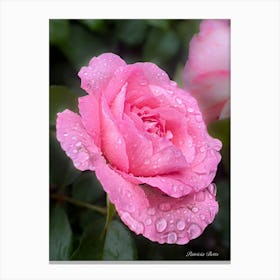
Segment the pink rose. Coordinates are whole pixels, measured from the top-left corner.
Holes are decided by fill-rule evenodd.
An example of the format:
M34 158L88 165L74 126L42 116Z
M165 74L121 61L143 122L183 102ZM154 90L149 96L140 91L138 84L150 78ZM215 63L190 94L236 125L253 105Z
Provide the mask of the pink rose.
M203 20L200 25L200 33L194 36L190 42L189 57L183 72L183 81L185 89L191 93L197 100L203 115L205 122L209 123L215 120L229 117L230 111L230 22L227 20Z
M166 73L152 63L136 63L128 66L119 56L108 53L93 58L87 67L80 69L81 86L89 95L79 98L79 115L68 110L58 114L57 123L57 139L78 170L94 170L123 222L133 231L159 243L170 243L185 244L200 235L208 224L212 222L218 211L218 205L215 199L215 189L212 183L220 158L221 142L209 136L196 101L189 93L177 87L176 83L170 80Z

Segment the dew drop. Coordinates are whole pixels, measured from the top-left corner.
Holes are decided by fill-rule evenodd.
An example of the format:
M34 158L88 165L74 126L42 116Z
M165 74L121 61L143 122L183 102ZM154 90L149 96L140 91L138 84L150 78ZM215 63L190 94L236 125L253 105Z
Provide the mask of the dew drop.
M162 211L168 211L172 208L171 207L170 203L169 203L165 202L167 203L162 203L159 205L159 209Z
M205 146L201 146L199 149L201 153L202 151L202 153L206 151L206 147Z
M167 223L165 219L163 218L161 218L157 220L156 223L156 229L158 232L162 232L166 229L167 225Z
M148 226L152 224L152 220L153 219L149 218L145 220L145 225L147 225Z
M202 214L200 214L200 218L201 220L205 220L205 216Z
M201 230L199 226L196 224L191 224L189 228L188 227L189 238L192 239L196 238L201 234Z
M202 116L200 115L196 115L195 118L198 122L202 122Z
M217 187L215 183L213 183L208 186L208 190L210 193L211 194L215 196L216 196L217 188Z
M152 216L155 215L156 211L155 208L148 208L147 213L147 214Z
M177 83L174 81L170 81L170 85L173 86L177 86Z
M123 143L122 142L121 138L118 138L117 143L119 144Z
M68 135L68 133L66 132L62 135L65 137L69 136Z
M170 232L167 237L167 243L170 244L174 244L177 240L177 234L174 232Z
M73 151L74 155L75 154L78 152L75 148Z
M139 222L132 217L128 212L123 212L121 216L124 221L129 225L131 229L135 231L136 234L140 234L143 233L144 229L144 225L140 222Z
M198 208L194 206L192 209L192 212L197 213L198 212Z
M185 222L182 220L178 220L177 224L176 225L177 229L181 231L184 230L185 226Z
M148 84L146 80L142 80L142 82L141 80L139 84L142 86L144 86Z
M73 140L77 140L77 137L76 136L72 136L71 140L72 139Z
M190 107L186 110L191 113L192 112L194 112L194 109L191 107Z
M77 149L78 148L82 146L82 143L81 142L77 142L76 145Z
M178 104L181 105L182 104L182 100L180 98L176 97L175 99Z

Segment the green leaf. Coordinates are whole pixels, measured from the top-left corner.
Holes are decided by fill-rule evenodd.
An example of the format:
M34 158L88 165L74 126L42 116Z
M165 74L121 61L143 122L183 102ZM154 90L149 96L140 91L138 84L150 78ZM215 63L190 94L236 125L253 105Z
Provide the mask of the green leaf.
M221 152L222 156L222 160L226 171L229 173L230 167L230 119L225 119L223 120L219 120L212 123L208 125L208 131L210 135L222 141L223 146Z
M141 44L144 40L146 35L147 25L145 21L143 20L119 20L117 26L117 35L120 40L125 43L129 45L137 45Z
M61 19L57 20L50 20L49 23L50 44L55 45L59 46L62 45L66 42L68 38L70 33L70 29L69 22L68 20L64 20Z
M154 19L149 19L151 20L147 20L147 23L151 26L165 30L169 29L170 25L170 20Z
M106 260L135 260L137 256L136 251L136 247L133 239L130 234L130 233L120 221L114 220L109 224L107 232L104 246L104 250L103 259Z
M219 204L219 211L213 223L213 227L219 232L221 232L222 236L222 242L223 242L225 246L229 246L230 232L230 222L229 224L230 218L230 182L226 180L220 180L216 182L217 186L217 200Z
M76 94L71 91L66 87L62 86L50 86L49 95L49 102L50 100L49 108L49 120L50 124L54 125L56 123L57 113L67 109L77 112L78 105L78 99L79 95Z
M94 216L98 218L96 218L92 220L90 224L87 224L87 225L81 239L80 244L76 251L75 251L71 257L72 260L101 260L102 258L103 252L104 240L102 237L102 230L105 223L105 219L104 217Z
M105 193L94 172L90 171L85 171L81 173L81 175L74 181L73 185L72 194L73 198L90 203L92 203L96 201L102 197Z
M104 20L100 19L82 19L84 20L79 20L83 25L87 26L90 30L95 31L101 31L105 29L106 25Z
M55 136L55 134L52 130L50 133L50 143L49 141L50 149L50 165L49 163L50 171L50 185L56 187L61 187L66 186L72 183L77 177L80 173L80 171L75 168L71 159L67 157L67 156L61 147Z
M176 33L171 30L167 32L157 29L153 28L155 29L152 29L148 36L147 40L144 46L144 57L145 61L150 61L156 63L162 63L167 61L173 57L177 52L179 48L180 44L179 40L176 34Z
M67 44L64 44L60 49L62 52L73 65L76 71L79 71L81 67L87 65L92 57L97 56L105 52L113 52L113 48L112 44L105 44L104 39L94 35L92 32L82 25L76 22L72 22L71 27L71 32Z
M68 219L67 215L62 207L57 205L51 208L50 217L50 227L49 232L50 236L49 251L49 256L50 260L69 260L69 254L71 249L72 233Z

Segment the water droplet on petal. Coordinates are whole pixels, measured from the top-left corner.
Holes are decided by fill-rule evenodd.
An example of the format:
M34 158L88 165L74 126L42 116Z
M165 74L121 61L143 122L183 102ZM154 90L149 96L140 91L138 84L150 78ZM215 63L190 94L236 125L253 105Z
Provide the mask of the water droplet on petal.
M186 110L191 113L192 112L194 112L194 109L191 107L190 107Z
M200 115L196 115L195 118L198 122L202 122L202 116Z
M200 218L201 220L205 220L205 216L202 214L200 214Z
M181 105L182 104L182 100L180 98L176 97L175 99L178 104Z
M170 85L173 86L177 86L177 83L174 81L170 81Z
M76 147L81 147L82 145L82 143L81 142L77 142L76 145Z
M172 208L171 207L170 203L169 203L165 202L167 203L162 203L159 205L159 209L163 211L168 211Z
M170 232L167 237L167 243L170 244L174 244L177 240L177 234L174 232Z
M202 153L206 151L206 147L205 146L201 146L199 149L201 153L202 151Z
M72 139L73 140L77 140L76 136L72 136L71 140Z
M144 86L148 84L149 83L145 80L141 80L139 84L142 86Z
M73 151L74 155L75 154L78 152L75 148Z
M118 138L117 143L119 144L123 143L122 142L121 138Z
M65 137L69 136L68 135L68 133L66 132L62 135Z
M147 213L147 214L152 216L155 215L156 211L155 208L148 208Z
M145 220L145 225L151 225L152 224L152 220L153 219L149 218Z
M167 223L165 219L163 218L161 218L157 220L156 223L156 229L158 232L162 232L166 229L167 225Z
M144 232L144 225L140 222L139 222L132 217L128 212L123 212L121 216L125 223L129 225L129 226L136 234L140 234Z
M182 220L178 220L177 225L176 223L177 229L181 231L182 230L184 230L185 226L185 222Z
M150 164L150 160L147 160L147 158L144 162L145 166L146 165Z
M192 239L196 238L201 234L201 230L199 226L196 224L191 224L189 228L188 227L189 238Z
M208 191L211 193L209 194L214 194L212 195L216 196L217 188L216 184L213 183L208 186Z
M197 211L198 213L198 208L194 206L193 208L192 206L192 212L196 213Z

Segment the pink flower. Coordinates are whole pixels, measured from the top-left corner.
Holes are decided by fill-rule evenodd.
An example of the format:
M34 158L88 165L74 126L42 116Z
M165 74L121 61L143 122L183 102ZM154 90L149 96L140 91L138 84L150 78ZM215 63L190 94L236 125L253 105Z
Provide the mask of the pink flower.
M189 57L183 72L183 81L185 89L191 93L197 100L203 115L205 122L209 123L215 120L229 117L230 111L230 24L228 20L203 20L200 25L200 33L194 36L190 42Z
M218 210L218 205L215 199L215 188L211 183L215 175L220 156L221 142L209 136L196 101L189 93L177 87L176 83L170 80L165 72L152 63L136 63L128 66L119 56L108 53L93 58L87 67L80 69L81 86L89 95L79 98L79 115L68 110L58 114L57 123L57 137L67 154L79 170L94 170L123 222L133 231L159 243L170 243L185 244L200 235L208 224L212 222Z

